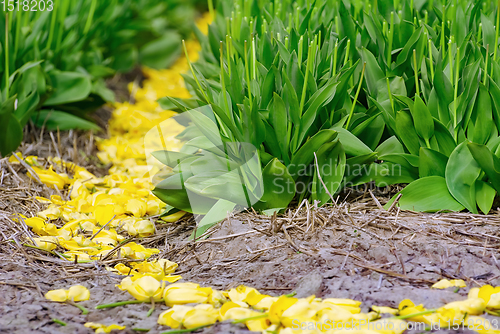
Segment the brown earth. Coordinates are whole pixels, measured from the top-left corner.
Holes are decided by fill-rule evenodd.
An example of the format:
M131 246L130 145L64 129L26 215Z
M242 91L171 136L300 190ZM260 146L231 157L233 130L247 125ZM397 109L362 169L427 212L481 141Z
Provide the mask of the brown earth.
M500 285L500 266L497 260L500 237L499 232L500 218L497 212L487 216L460 213L426 214L393 210L389 212L378 207L368 192L358 198L351 198L338 207L333 206L318 208L309 206L290 211L277 217L270 217L248 212L232 216L210 230L209 237L195 242L188 239L194 228L193 217L186 217L174 224L158 224L158 234L140 241L144 246L160 248L160 256L179 263L178 273L186 280L224 290L244 284L271 295L287 294L295 290L300 298L306 296L352 298L363 302L363 311L368 312L371 305L397 307L400 301L407 298L428 308L438 307L452 301L465 299L468 288L456 291L430 289L431 284L442 278L462 278L471 287L485 284ZM93 309L99 304L132 299L114 286L123 278L104 270L104 265L114 263L75 264L49 257L39 251L19 246L25 237L23 229L11 220L12 212L33 214L41 208L32 197L36 195L47 196L53 191L28 179L23 166L9 164L2 158L0 174L0 333L93 333L82 325L90 321L108 324L115 323L128 326L124 333L136 333L131 328L148 328L151 334L169 330L156 324L157 316L168 307L159 305L151 317L145 317L150 305L132 305L102 310ZM69 305L49 302L43 296L48 290L68 287L75 284L82 284L91 290L91 300L80 303L91 311L88 315L82 315L79 309ZM244 328L229 324L219 324L201 331L205 333L248 333ZM66 327L53 322L54 318L66 322ZM439 330L440 333L468 331ZM384 204L387 198L379 198Z

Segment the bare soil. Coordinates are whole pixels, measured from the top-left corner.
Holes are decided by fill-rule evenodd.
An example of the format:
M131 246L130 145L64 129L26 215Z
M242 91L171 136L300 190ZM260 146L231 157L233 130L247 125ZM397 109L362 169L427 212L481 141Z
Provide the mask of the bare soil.
M270 217L248 212L229 217L211 230L208 238L195 241L188 239L194 229L194 220L189 216L174 224L158 224L158 234L140 241L143 245L160 248L160 256L179 263L178 273L186 280L224 290L244 284L271 295L281 295L296 291L299 297L306 296L352 298L363 302L363 311L368 312L371 305L397 307L400 301L407 298L428 308L438 307L451 301L465 299L468 288L457 291L429 289L432 284L442 278L462 278L471 287L485 284L500 285L500 271L497 259L500 236L499 232L500 218L497 212L488 216L459 213L426 214L410 212L399 212L396 207L390 212L379 208L369 194L365 193L363 197L348 201L337 207L333 206L317 208L306 205L282 215ZM21 165L9 165L2 159L2 177L0 197L0 333L93 333L82 325L90 321L108 324L115 323L128 326L122 333L137 333L131 328L148 328L152 334L169 329L156 324L157 316L168 307L159 305L151 317L145 317L150 305L132 305L102 310L94 310L95 305L130 299L128 295L115 287L123 277L105 271L104 266L113 263L76 264L49 257L36 250L20 247L24 231L10 219L13 212L28 214L37 212L41 207L33 199L33 195L46 195L49 190L28 180ZM43 296L48 290L68 287L75 284L82 284L90 289L92 299L80 303L91 311L84 316L76 307L47 301ZM247 329L231 324L218 324L200 331L204 333L247 333ZM66 322L66 327L53 322L53 318ZM435 333L446 333L450 330L440 330ZM388 198L378 198L383 204ZM452 332L469 333L461 330Z

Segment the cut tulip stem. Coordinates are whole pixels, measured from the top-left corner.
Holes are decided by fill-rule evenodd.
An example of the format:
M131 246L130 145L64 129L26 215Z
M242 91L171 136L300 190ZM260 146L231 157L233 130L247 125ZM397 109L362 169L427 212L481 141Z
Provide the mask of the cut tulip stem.
M261 319L266 318L270 315L266 313L259 315L250 317L237 320L233 321L232 324L235 324L244 323L248 321Z
M152 305L150 309L147 314L147 317L150 317L153 312L154 312L155 308L155 301L153 297L150 297L151 305Z
M209 101L208 96L207 96L200 83L190 60L186 45L184 40L182 40L183 47L185 54L186 59L188 63L188 65L195 81L197 85L205 99L208 104Z
M496 316L500 316L500 312L494 312L490 310L486 309L485 308L485 312L491 315Z
M9 97L9 88L10 84L9 75L9 63L10 65L9 58L9 16L7 13L5 20L5 41L4 45L5 53L5 92L5 98L8 99Z
M388 93L391 106L391 109L394 114L394 102L391 91L389 78L386 78L386 81Z
M399 316L388 318L391 319L398 319L403 320L419 316L430 314L435 312L439 309L430 309L424 311L406 315Z
M140 332L149 332L150 330L151 329L143 328L132 328L133 331Z
M54 318L52 320L53 322L58 324L62 326L66 326L67 324L64 322L58 319Z
M414 70L415 84L416 92L416 96L420 96L419 83L418 71L417 66L417 60L416 51L417 50L413 49L413 54Z
M354 111L357 101L361 88L363 81L365 71L366 67L366 61L363 65L363 68L361 73L361 77L359 83L351 109L348 119L346 123L345 129L347 130L349 126L351 119L353 115Z
M85 315L89 313L89 310L87 309L83 306L76 303L72 301L67 301L67 304L74 306L80 309L81 310L83 315Z
M286 297L290 297L290 298L295 296L297 293L296 291L292 291L294 292L285 295Z
M106 304L99 305L95 307L95 309L99 309L110 308L127 305L130 304L138 304L146 302L144 301L134 300L130 300L128 301L124 301ZM162 299L157 302L163 302L164 300Z

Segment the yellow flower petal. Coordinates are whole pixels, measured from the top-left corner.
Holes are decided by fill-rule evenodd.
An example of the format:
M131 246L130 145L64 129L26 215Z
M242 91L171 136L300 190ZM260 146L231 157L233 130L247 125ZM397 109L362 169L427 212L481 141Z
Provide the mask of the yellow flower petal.
M112 219L115 214L113 205L99 205L95 207L94 216L98 223L102 226L103 226L112 220Z
M278 298L278 300L270 307L269 312L269 320L273 323L278 325L281 321L281 317L284 311L285 311L299 300L296 298L291 298L286 296L282 296Z
M103 324L91 322L88 322L83 325L88 328L94 329L96 334L101 333L109 333L114 330L123 330L127 327L125 326L120 326L116 324L114 324L107 326Z
M89 290L85 287L81 285L75 285L77 286L72 286L68 291L68 299L74 301L82 301L89 300L90 298L90 294Z
M37 247L41 248L45 250L50 251L58 247L57 246L56 239L55 241L53 237L52 239L49 237L44 237L42 238L33 238L33 239L37 245Z
M181 325L184 317L187 312L193 309L193 307L182 305L175 305L169 310L165 311L161 313L158 319L158 324L168 326L174 328L179 328Z
M166 216L160 218L163 220L163 221L172 223L177 221L185 215L187 213L184 211L179 211L179 212Z
M58 289L56 290L52 290L48 291L45 295L45 298L54 301L61 302L65 302L68 298L68 294L66 290L62 289Z
M140 200L136 199L129 199L126 206L126 211L133 214L136 217L141 217L145 216L147 209L147 204Z
M61 289L48 291L45 295L46 298L53 301L64 302L68 300L73 301L82 301L90 299L90 293L88 289L81 285L71 286L68 290Z
M149 276L143 276L134 281L129 277L123 279L121 283L118 287L122 290L126 290L135 298L140 301L150 301L152 297L156 301L162 300L163 287L161 283L153 277Z
M456 280L451 280L443 279L433 285L432 288L439 289L444 289L452 287L457 287L461 288L466 287L466 285L464 281L460 279Z
M479 315L483 313L486 307L486 304L482 298L469 298L462 301L457 301L449 303L442 307L444 309L450 309L463 314L475 315Z
M210 292L203 288L170 288L165 290L163 297L167 306L171 306L177 304L199 303L203 303L207 302Z
M184 327L187 329L214 324L218 321L219 317L218 312L210 305L197 305L195 308L187 312L184 317L183 322Z

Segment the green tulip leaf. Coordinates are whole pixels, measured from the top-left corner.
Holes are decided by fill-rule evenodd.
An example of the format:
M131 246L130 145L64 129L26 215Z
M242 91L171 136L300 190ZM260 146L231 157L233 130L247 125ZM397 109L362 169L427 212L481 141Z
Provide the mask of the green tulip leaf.
M408 210L422 212L450 211L457 212L463 210L464 206L457 201L449 192L445 178L438 176L428 176L412 182L390 200L385 206L386 210L390 207L399 194L402 195L397 204L402 210Z

